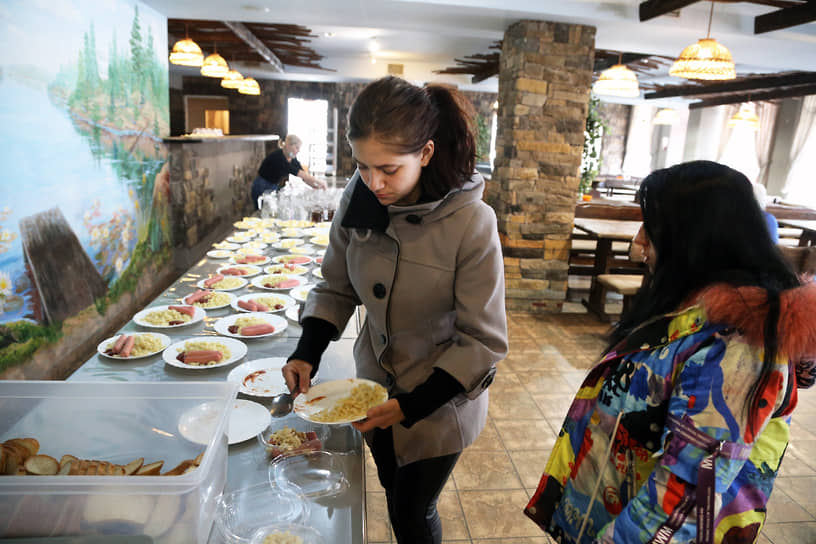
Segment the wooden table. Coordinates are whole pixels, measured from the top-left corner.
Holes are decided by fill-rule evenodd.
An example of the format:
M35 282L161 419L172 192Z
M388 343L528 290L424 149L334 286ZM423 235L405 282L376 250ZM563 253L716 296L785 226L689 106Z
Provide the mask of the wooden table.
M603 320L608 322L609 318L604 309L605 289L597 280L598 275L607 273L609 269L609 259L612 254L612 242L617 241L629 242L635 237L641 225L641 221L632 221L576 218L573 223L575 227L590 235L596 242L596 249L589 298L581 301L589 310Z
M805 246L816 245L816 220L779 219L778 222L780 226L785 227L802 229L802 233L799 240L799 246Z

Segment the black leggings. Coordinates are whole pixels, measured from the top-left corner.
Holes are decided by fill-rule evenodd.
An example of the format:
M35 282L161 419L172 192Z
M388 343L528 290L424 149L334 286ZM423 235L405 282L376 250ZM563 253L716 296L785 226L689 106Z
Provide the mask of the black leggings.
M371 446L372 455L377 466L379 481L385 490L390 521L399 544L440 544L442 539L442 527L436 506L439 495L451 473L460 453L422 460L401 467L397 466L394 452L392 431L388 429L375 429Z

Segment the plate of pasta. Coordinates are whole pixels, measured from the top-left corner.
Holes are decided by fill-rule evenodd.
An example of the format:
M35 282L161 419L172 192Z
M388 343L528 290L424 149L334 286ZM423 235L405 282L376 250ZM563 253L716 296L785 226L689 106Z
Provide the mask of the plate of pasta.
M146 308L134 315L133 321L140 326L151 328L172 328L189 325L202 321L206 314L205 310L198 307L186 305L163 305Z
M222 318L216 321L213 325L214 330L222 335L239 339L268 337L282 333L286 328L288 324L287 320L282 317L272 314L255 312L249 313L233 314Z
M125 360L133 360L148 357L157 354L166 348L170 343L170 338L164 334L156 333L123 333L107 339L103 341L96 347L99 354L112 359Z
M237 297L230 305L239 312L265 312L272 313L284 311L290 307L297 304L293 298L285 295L258 293L253 293Z
M225 366L233 363L244 357L247 352L247 346L238 339L207 336L205 337L195 337L174 343L166 348L163 353L163 359L168 365L186 369L205 369Z
M242 277L220 274L215 274L206 279L202 279L196 284L198 288L205 290L227 291L231 291L240 289L247 285L248 280Z
M326 424L345 424L365 419L368 410L388 400L388 393L382 385L370 380L358 378L352 378L323 382L310 388L308 393L299 395L294 399L293 410L299 417L312 422Z
M270 275L257 276L252 280L251 284L260 289L275 291L283 291L292 289L303 285L307 282L302 276L294 275L291 276L283 274L274 274Z
M209 310L214 310L223 308L228 306L237 298L234 294L222 291L203 290L199 290L181 299L183 303Z

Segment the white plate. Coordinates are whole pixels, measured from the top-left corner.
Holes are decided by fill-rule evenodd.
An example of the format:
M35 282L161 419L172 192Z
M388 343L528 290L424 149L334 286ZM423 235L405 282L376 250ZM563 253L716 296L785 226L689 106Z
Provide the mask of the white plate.
M288 327L288 322L283 318L274 314L262 313L243 313L239 314L233 314L222 318L216 321L213 325L214 330L222 335L240 339L250 339L267 337L280 334ZM275 327L275 331L264 335L246 336L229 332L228 328L235 323L236 320L242 317L258 317Z
M259 226L262 222L261 218L253 217L247 217L243 219L233 223L234 228L246 230L253 229Z
M230 411L228 425L228 444L235 444L252 438L265 429L271 423L271 413L262 405L248 400L236 399ZM195 443L207 445L215 428L222 404L217 402L207 402L189 409L181 415L178 425L179 433L188 440Z
M290 254L303 255L307 255L315 253L316 249L312 245L299 246L289 249Z
M296 288L306 283L306 281L302 276L292 275L293 276L278 274L273 275L264 275L253 277L251 284L257 288L272 291L287 291L291 289ZM263 284L269 281L269 278L274 278L275 281L284 281L289 280L299 282L295 285L288 284L284 287L268 287Z
M310 243L317 245L324 246L328 246L329 240L328 236L322 236L318 235L313 237L309 239Z
M323 276L321 268L316 268L312 270L312 275L320 279L323 279Z
M279 309L271 309L267 312L259 312L262 313L276 313L287 310L289 308L297 304L295 300L289 296L281 294L251 293L236 298L231 304L234 309L240 312L251 312L250 310L246 310L237 305L241 301L247 301L262 298L274 297L281 300L283 307Z
M290 265L280 264L275 264L267 266L265 269L264 267L264 272L269 275L281 274L284 275L301 275L305 274L309 271L305 266L299 265L291 265L291 269L286 267Z
M153 328L168 329L186 326L199 322L205 317L206 313L202 308L192 306L194 309L194 315L191 320L177 325L153 325L144 320L147 315L156 311L163 311L168 309L170 305L159 305L161 306L148 307L134 315L133 320L136 324L144 327ZM172 305L174 306L181 306L180 305Z
M259 359L248 361L232 369L227 377L227 381L239 384L240 392L249 395L261 397L272 397L289 392L280 369L286 364L286 358L280 357Z
M157 354L166 348L170 343L170 338L164 334L158 333L144 333L137 332L133 333L123 333L133 336L137 336L149 335L155 337L161 341L162 347L157 350L147 354L136 356L123 357L114 355L109 355L105 353L106 350L112 348L116 341L121 335L114 336L103 341L97 346L97 350L100 355L117 360L133 360L148 357Z
M308 295L309 291L316 286L313 284L307 284L299 287L293 288L289 293L292 298L299 302L305 303Z
M166 348L162 355L164 361L169 365L185 369L201 370L230 365L245 356L247 352L247 347L243 342L230 338L206 336L188 338L184 340L176 342ZM231 356L214 365L204 366L191 365L183 363L176 358L179 353L184 350L186 341L194 341L217 342L223 344L229 349Z
M234 254L230 251L222 249L215 249L207 252L206 255L211 258L216 259L223 259L232 257Z
M231 255L230 262L237 265L242 265L263 266L269 263L271 259L267 256L263 255L252 255L255 257L262 257L262 259L251 262L243 263L239 263L237 259L245 258L245 255Z
M284 313L285 316L292 321L299 324L299 309L301 305L297 304L293 306L286 309Z
M254 276L260 273L263 269L259 266L253 265L246 264L248 265L231 265L219 267L216 271L217 274L223 274L223 270L237 268L247 271L245 274L224 274L225 276L229 275L239 277L246 278Z
M225 276L225 278L228 277L234 278L240 280L241 284L231 288L225 289L221 289L210 287L205 286L206 279L200 280L196 285L201 289L205 289L221 291L234 291L242 288L246 286L248 282L248 280L242 277L236 276Z
M196 306L195 304L189 304L185 302L185 298L180 299L183 304L188 305L192 305L201 308L205 310L215 310L227 307L235 300L236 296L231 293L223 291L213 291L214 293L218 293L222 295L226 295L229 299L223 304L215 306L207 307Z
M323 261L323 255L318 256L314 257L314 263L318 265L322 265Z
M303 266L311 263L313 259L310 257L303 255L287 254L289 255L283 255L277 256L272 259L273 262L279 264L297 264Z
M250 255L263 256L263 250L251 247L242 247L234 252L238 255Z
M304 229L288 227L290 228L285 228L281 229L280 233L282 237L287 238L298 238L304 236Z
M307 220L297 220L293 219L291 220L279 220L278 225L283 228L306 228L314 226L314 222Z
M229 250L233 250L237 249L241 246L238 244L227 242L219 242L212 245L213 249Z
M226 238L227 241L236 244L244 244L252 240L256 235L251 231L242 231Z
M241 246L244 248L248 248L260 250L266 249L268 246L268 244L262 241L252 241L245 243Z
M286 250L291 248L297 246L304 244L304 240L297 238L283 238L273 243L272 245L275 249L282 250Z
M305 420L328 425L348 423L365 419L365 414L358 417L351 417L329 422L316 421L312 419L314 415L323 410L332 408L337 402L348 396L354 387L360 384L378 385L371 380L356 378L350 378L325 382L315 385L309 389L308 393L299 395L294 399L293 412ZM381 402L385 402L388 398L384 387Z

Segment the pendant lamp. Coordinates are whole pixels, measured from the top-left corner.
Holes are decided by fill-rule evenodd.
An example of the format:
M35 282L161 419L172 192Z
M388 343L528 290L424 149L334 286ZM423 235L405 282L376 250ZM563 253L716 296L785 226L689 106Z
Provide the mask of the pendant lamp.
M676 124L678 120L678 116L677 112L673 109L669 108L661 108L656 114L653 120L653 125L672 125Z
M185 39L177 41L174 45L168 60L173 64L187 66L199 67L203 65L204 57L200 47L194 41L189 38L185 31Z
M760 129L759 119L755 110L755 106L753 102L749 102L741 105L739 111L733 116L729 120L727 124L728 128L745 128L749 130L756 131Z
M683 50L670 69L669 74L673 76L697 80L727 80L736 78L735 65L729 50L710 37L710 31L714 4L712 0L706 39L700 39L697 43L690 45Z
M638 97L640 93L637 76L633 71L621 63L622 54L619 54L619 63L601 72L599 78L593 85L593 92L598 95L602 95L633 98Z
M214 46L214 52L205 58L202 65L200 73L206 77L223 78L227 75L230 69L227 63L223 57L219 55Z
M245 78L238 89L239 93L243 94L252 95L261 95L260 87L257 81L254 78L250 77L249 78Z
M221 86L225 88L232 89L239 89L241 85L245 78L237 70L231 69L224 77L221 81Z

